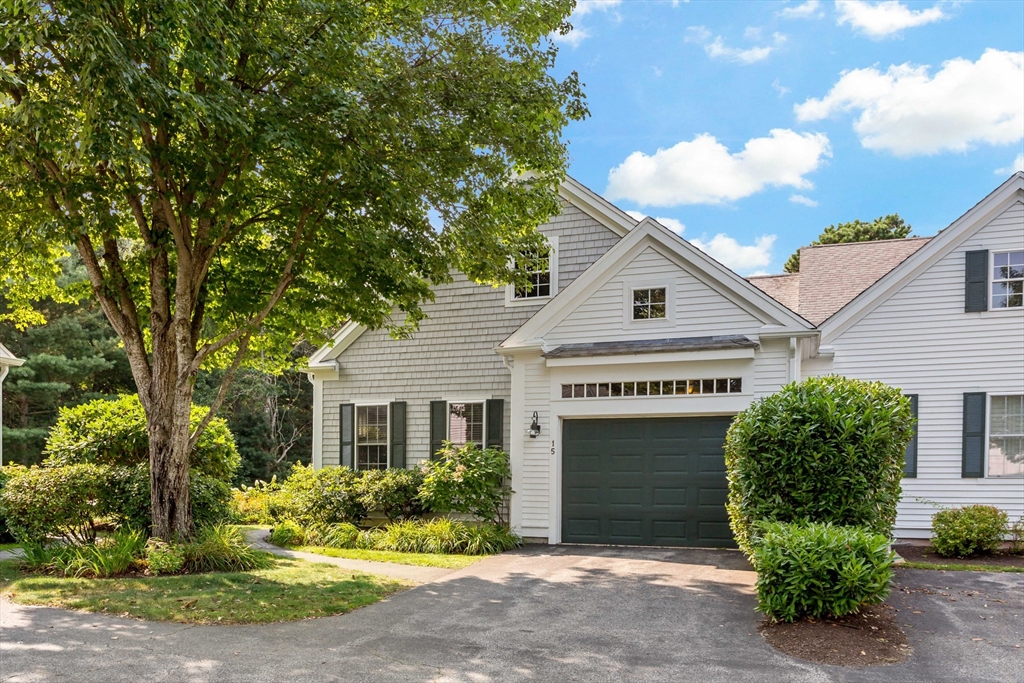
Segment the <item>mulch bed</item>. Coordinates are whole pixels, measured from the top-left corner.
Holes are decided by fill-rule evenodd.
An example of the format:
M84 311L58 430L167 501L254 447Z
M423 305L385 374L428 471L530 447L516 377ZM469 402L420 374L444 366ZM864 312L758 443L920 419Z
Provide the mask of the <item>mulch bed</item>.
M910 562L917 562L935 564L987 565L992 566L1024 568L1024 555L1016 555L1005 552L978 555L967 558L949 558L939 555L931 545L920 545L898 544L892 547L901 557Z
M883 604L866 607L858 614L835 619L805 620L788 624L763 622L759 629L764 638L777 649L791 656L821 664L845 666L862 666L885 665L903 662L909 657L911 651L906 637L897 620L894 608Z

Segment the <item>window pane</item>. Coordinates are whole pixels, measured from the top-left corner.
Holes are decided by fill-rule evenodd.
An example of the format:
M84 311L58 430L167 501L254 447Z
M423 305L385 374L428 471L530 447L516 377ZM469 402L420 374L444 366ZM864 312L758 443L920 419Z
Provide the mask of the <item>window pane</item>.
M649 317L662 319L666 317L666 304L662 303L657 303L650 306L650 310Z
M739 378L729 379L729 393L742 393L742 380Z
M528 285L516 287L515 298L530 298L550 296L550 251L546 249L540 252L533 252L525 254L516 259L516 266L519 271L527 275Z
M596 384L586 384L586 397L597 397L597 391Z
M666 288L658 288L650 290L650 301L653 303L666 303Z
M581 398L585 396L585 392L584 385L580 384L574 384L573 387L573 398Z
M572 385L564 384L561 387L561 398L572 398Z
M622 383L611 383L610 388L610 396L615 397L622 397Z
M609 397L609 384L598 384L598 397Z
M635 305L633 308L633 319L639 320L642 319L649 319L649 308L645 305Z
M650 303L650 290L644 289L639 289L633 291L633 301L634 305L641 304L645 305Z
M702 381L702 393L707 394L714 393L714 379L706 379Z
M701 394L701 380L689 380L688 385L688 393L693 394Z
M627 397L635 395L635 383L631 382L623 382L622 395Z
M661 395L661 385L660 381L649 381L648 395L654 396Z
M646 396L648 392L647 391L647 382L636 382L635 384L636 392L636 396Z
M995 437L990 440L990 446L988 476L992 477L1011 476L1024 476L1024 437L1018 436L1011 437Z
M675 395L685 395L687 392L687 381L683 380L677 380L675 383Z
M355 465L357 470L387 468L388 462L388 406L384 405L356 406L356 461Z
M471 442L483 445L483 419L484 403L452 403L449 408L449 439L454 445L461 446Z
M728 380L724 379L715 379L715 393L728 393Z
M997 253L993 255L993 262L994 266L1006 266L1009 262L1009 253Z

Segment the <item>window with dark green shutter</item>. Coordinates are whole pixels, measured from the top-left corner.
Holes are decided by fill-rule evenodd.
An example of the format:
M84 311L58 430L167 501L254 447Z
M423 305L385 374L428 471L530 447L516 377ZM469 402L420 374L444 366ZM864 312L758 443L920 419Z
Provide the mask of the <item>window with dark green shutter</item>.
M962 478L980 478L984 476L985 432L986 414L986 394L982 392L963 393L962 462Z
M430 401L430 451L429 456L432 460L437 458L437 453L443 448L443 443L447 437L447 428L448 408L447 401Z
M390 404L391 427L390 432L390 467L404 469L406 465L406 420L407 404L403 401L395 401Z
M486 446L504 450L503 440L504 432L503 419L504 421L504 399L491 399L486 402L486 421L487 425L486 434Z
M965 258L965 312L979 312L988 310L988 268L989 254L988 250L966 251Z
M355 408L354 404L341 404L340 409L340 465L351 468L353 467L353 460L355 425Z
M904 477L913 478L917 477L917 462L918 442L919 422L917 422L919 415L919 399L917 394L908 394L907 397L910 401L912 414L915 420L913 435L907 446L905 453L905 460Z

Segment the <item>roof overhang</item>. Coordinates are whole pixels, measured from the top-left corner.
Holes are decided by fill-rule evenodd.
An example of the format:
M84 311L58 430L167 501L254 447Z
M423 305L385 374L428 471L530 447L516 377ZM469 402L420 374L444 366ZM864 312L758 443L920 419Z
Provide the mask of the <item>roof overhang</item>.
M7 367L17 367L23 365L26 360L18 358L8 349L2 344L0 344L0 366Z

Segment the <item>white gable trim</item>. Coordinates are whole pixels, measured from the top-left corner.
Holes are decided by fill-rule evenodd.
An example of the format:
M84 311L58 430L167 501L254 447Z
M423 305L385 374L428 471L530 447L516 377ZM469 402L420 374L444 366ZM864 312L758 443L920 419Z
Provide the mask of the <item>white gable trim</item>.
M324 370L336 370L335 360L358 339L367 328L350 320L333 336L332 341L318 349L310 358L308 367L309 371Z
M814 329L811 324L648 216L549 303L500 345L502 349L535 347L540 339L586 300L589 296L647 248L651 247L755 317L781 331L799 333Z
M1016 203L1024 203L1024 172L1018 171L1000 186L891 271L881 278L820 325L822 345L832 341L850 328L865 316L910 282L946 256L982 227Z
M560 196L574 206L590 216L621 237L625 236L637 225L637 221L622 210L574 179L567 176L564 182L560 184L558 192Z

